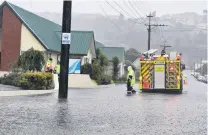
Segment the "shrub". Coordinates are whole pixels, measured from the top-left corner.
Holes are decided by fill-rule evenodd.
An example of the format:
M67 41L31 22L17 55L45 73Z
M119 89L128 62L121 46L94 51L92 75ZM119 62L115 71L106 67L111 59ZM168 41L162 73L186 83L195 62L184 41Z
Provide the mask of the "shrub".
M113 79L114 81L117 80L118 76L119 69L118 64L119 66L119 61L118 57L113 57L113 61L112 59L113 65Z
M18 67L22 69L22 70L26 72L29 71L33 72L36 71L41 71L41 70L43 67L45 63L44 53L40 51L36 50L35 50L32 48L28 50L21 55L18 59L17 63Z
M81 67L81 74L91 74L92 70L92 68L91 64L87 63L85 64Z
M19 87L19 82L21 74L15 73L11 73L7 75L4 75L4 76L0 78L0 83L6 85L10 85Z
M53 79L53 75L51 73L41 72L34 72L36 73L26 72L28 73L24 73L21 75L19 83L21 88L30 90L34 90L49 89L53 89L54 87Z
M112 77L109 75L103 75L102 77L101 75L100 84L102 85L106 85L111 84Z
M98 60L95 60L92 65L92 71L90 75L90 77L91 79L96 81L97 84L100 84L101 82L101 78L103 74L103 70Z

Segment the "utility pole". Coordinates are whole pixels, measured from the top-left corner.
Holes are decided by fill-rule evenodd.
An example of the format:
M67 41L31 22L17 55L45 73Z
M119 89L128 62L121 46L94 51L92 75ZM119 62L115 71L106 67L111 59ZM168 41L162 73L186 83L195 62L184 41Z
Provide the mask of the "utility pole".
M63 7L62 24L62 40L61 51L60 72L59 89L59 98L67 98L68 94L68 84L69 62L69 52L71 41L71 12L72 2L71 0L69 1L64 1L63 3Z
M203 70L203 59L201 57L201 61L200 64L201 62L200 67L200 73L202 76Z
M147 17L149 18L149 24L144 24L149 27L147 28L148 32L148 49L149 51L151 47L150 44L151 46L150 40L151 42L151 34L152 26L159 27L163 26L167 26L169 25L159 24L151 24L151 18L154 17L151 12L150 13Z

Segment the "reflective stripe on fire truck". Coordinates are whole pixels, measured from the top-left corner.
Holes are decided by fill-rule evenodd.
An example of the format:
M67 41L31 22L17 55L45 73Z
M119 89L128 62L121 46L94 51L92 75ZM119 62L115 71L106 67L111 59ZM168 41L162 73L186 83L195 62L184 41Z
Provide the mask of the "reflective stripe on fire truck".
M151 85L152 83L152 74L151 73L154 67L153 62L154 61L140 61L141 65L140 68L141 66L140 70L140 74L142 75L140 75L142 79L140 83L140 89L142 89L143 85L143 78L146 78L149 84Z
M174 61L166 61L167 64L166 69L167 73L166 71L166 88L169 89L180 89L180 84L181 86L180 81L181 76L180 71L181 73L180 68L180 61L176 60ZM173 66L173 68L170 68L170 66Z

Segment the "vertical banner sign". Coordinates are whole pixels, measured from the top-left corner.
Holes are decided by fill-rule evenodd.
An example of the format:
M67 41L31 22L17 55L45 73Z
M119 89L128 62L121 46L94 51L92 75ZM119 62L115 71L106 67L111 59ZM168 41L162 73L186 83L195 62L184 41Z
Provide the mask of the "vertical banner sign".
M69 74L80 74L81 64L81 59L69 59Z

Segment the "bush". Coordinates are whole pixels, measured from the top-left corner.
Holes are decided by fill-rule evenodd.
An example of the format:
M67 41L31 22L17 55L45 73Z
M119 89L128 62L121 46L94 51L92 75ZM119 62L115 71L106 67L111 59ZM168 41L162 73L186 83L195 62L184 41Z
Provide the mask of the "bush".
M100 84L103 85L107 85L113 83L111 82L112 78L110 75L103 75L102 77L101 75Z
M92 70L92 68L91 64L87 63L85 64L81 67L81 74L91 74Z
M119 61L118 57L113 57L113 61L112 59L113 65L113 77L112 77L115 82L118 78L119 66L118 68L119 62Z
M26 72L28 71L32 72L37 71L41 71L41 70L43 67L45 63L44 53L40 51L36 50L35 50L32 48L28 50L21 55L18 59L17 64L18 68L20 68L24 71Z
M20 76L20 80L19 83L21 88L31 90L35 90L48 89L52 89L54 88L53 79L53 75L51 73L41 72L34 72L36 73L26 72L28 73L24 73Z
M19 83L20 78L21 74L15 73L11 73L7 75L4 75L4 76L0 78L0 83L6 85L10 85L19 87L20 86Z

